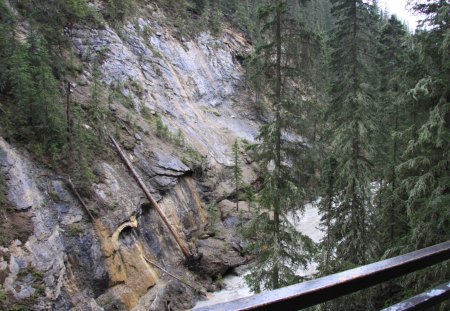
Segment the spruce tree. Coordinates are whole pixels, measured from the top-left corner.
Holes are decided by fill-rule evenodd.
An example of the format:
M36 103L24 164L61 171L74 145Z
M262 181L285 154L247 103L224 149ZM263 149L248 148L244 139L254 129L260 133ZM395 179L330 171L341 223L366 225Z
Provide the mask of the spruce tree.
M34 82L32 98L29 104L32 109L30 116L31 120L31 125L47 150L52 151L56 151L62 147L66 141L65 137L66 132L64 107L60 100L59 84L57 80L54 76L51 67L51 61L43 38L36 34L31 33L28 40L30 72Z
M376 130L376 124L374 119L375 103L373 96L374 91L373 78L371 71L373 64L373 56L367 52L373 50L371 6L360 0L334 0L332 13L336 21L336 26L332 34L331 70L333 75L330 92L331 101L327 113L327 122L333 134L329 143L330 149L328 158L336 162L331 182L329 172L323 176L327 179L323 182L330 191L322 201L321 210L327 220L326 236L324 241L334 241L324 245L330 248L324 251L333 258L328 258L327 268L322 265L322 270L335 272L367 263L370 245L368 229L372 212L370 183L373 179L372 170L372 157L374 149L372 133Z
M259 136L260 144L255 147L256 159L259 163L264 181L259 196L259 204L251 224L246 230L246 235L254 238L249 240L249 250L256 255L256 263L246 278L249 285L256 292L266 289L274 289L297 282L302 278L296 274L298 268L306 266L310 261L313 244L309 238L297 231L289 217L302 210L307 196L306 191L311 172L305 168L310 164L310 149L299 131L301 123L305 121L301 97L295 83L301 74L296 65L297 45L292 42L299 42L304 36L311 35L293 16L292 5L289 1L278 0L261 6L259 10L262 44L256 48L254 59L259 60L255 74L263 77L264 85L260 90L266 90L265 96L272 104L274 116L267 124L261 127Z
M10 9L3 0L0 0L0 59L4 61L0 61L0 95L4 90L7 83L7 74L8 66L7 60L11 54L14 46L14 32L15 18Z
M18 129L17 133L23 137L21 138L36 139L44 149L38 152L50 151L51 153L55 153L60 150L65 142L64 109L59 100L59 92L58 83L53 74L50 65L50 59L43 38L33 31L29 36L26 44L16 42L13 53L8 60L8 70L7 74L10 87L9 92L15 102L14 113L12 117Z
M405 250L418 249L445 241L450 239L450 105L450 32L449 28L450 20L450 4L446 0L440 1L436 0L425 3L419 3L415 5L415 10L425 15L424 24L428 27L423 30L419 30L416 36L417 44L420 54L420 59L423 66L422 77L408 94L412 102L411 109L416 111L414 120L416 124L414 133L407 132L410 138L405 151L404 160L398 167L401 177L401 186L408 195L407 200L407 215L408 223L411 228L408 238L404 240ZM424 272L413 275L408 279L406 290L412 286L419 290L449 279L449 264L447 263L429 269Z
M233 179L233 183L235 188L236 196L236 210L239 211L239 192L240 188L242 185L242 169L240 155L240 151L239 140L237 139L236 138L235 142L232 147L232 159Z
M406 210L402 200L399 185L398 175L396 168L400 162L402 151L405 147L405 142L400 139L400 132L405 129L408 118L406 108L405 93L409 85L407 65L409 57L406 43L408 38L405 26L393 15L381 29L378 65L379 65L381 79L379 88L380 104L377 114L379 123L377 135L377 158L375 162L379 189L376 200L377 204L377 226L379 230L379 242L381 254L387 250L390 257L399 254L392 248L399 243L399 238L404 236L407 230Z

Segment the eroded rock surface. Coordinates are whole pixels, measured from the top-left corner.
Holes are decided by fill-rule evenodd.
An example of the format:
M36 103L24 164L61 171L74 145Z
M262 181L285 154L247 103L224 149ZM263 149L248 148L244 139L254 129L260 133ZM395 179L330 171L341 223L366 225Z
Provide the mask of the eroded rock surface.
M231 145L237 137L253 141L259 126L256 115L249 107L250 99L245 97L245 80L244 71L234 55L244 55L249 53L248 45L242 36L230 30L226 29L220 38L216 38L207 33L202 33L194 40L181 42L151 19L138 18L136 23L126 23L120 37L110 26L103 29L74 29L72 33L75 49L79 56L87 62L91 62L96 55L103 60L100 67L102 80L106 85L114 87L121 86L123 95L130 97L138 112L145 108L160 113L164 122L174 134L180 131L195 150L221 164L230 164ZM86 71L85 75L90 79L90 74ZM150 34L143 29L151 29Z
M123 133L118 139L130 161L138 172L174 228L189 249L202 255L199 265L192 272L185 267L183 254L158 214L148 201L127 168L119 159L98 160L92 167L97 179L91 186L92 195L84 200L93 220L67 184L66 178L35 162L26 151L0 138L0 170L6 178L8 203L11 207L3 224L22 224L27 228L10 237L0 249L0 285L18 303L25 301L37 310L180 310L192 307L198 293L166 273L162 268L207 289L218 276L248 261L242 254L242 243L235 233L242 218L231 209L232 201L223 202L219 219L211 219L206 205L225 200L232 200L234 189L226 175L222 175L230 164L231 146L238 137L252 142L259 126L258 118L248 105L250 95L246 87L244 71L235 56L249 53L249 46L241 35L227 28L219 38L203 32L194 39L181 41L149 17L141 17L126 23L120 33L107 25L101 29L76 28L71 31L71 38L76 52L84 64L79 85L75 86L73 96L83 105L87 105L87 91L91 82L94 58L99 62L100 78L105 88L113 89L129 99L130 107L113 102L107 105ZM149 123L159 116L170 134L154 135L154 125ZM243 168L245 181L250 184L258 178L250 164ZM194 155L201 163L194 167L183 160L183 154L188 158ZM248 218L248 204L241 202L244 218ZM177 135L183 141L176 147L172 139ZM143 117L146 110L150 115L150 121Z

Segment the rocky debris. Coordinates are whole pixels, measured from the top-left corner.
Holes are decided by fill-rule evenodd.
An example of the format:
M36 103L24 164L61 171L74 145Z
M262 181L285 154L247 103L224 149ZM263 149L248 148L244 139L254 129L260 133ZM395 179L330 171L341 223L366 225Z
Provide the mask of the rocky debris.
M219 275L223 275L233 268L244 264L247 262L247 258L241 256L240 253L235 251L232 246L232 242L226 240L222 240L218 237L214 237L198 241L198 251L203 254L200 265L203 273L212 278L215 278Z
M170 189L174 187L177 183L178 182L178 178L174 177L164 176L156 176L151 179L152 184L155 185L156 188L161 191L165 191Z
M98 211L99 215L103 220L104 224L106 224L112 233L115 229L130 218L139 209L141 204L145 201L143 193L130 174L128 174L127 168L121 164L113 165L104 162L97 164L95 170L101 177L101 181L93 186L96 204L93 208Z
M138 164L143 171L151 177L158 176L156 175L171 177L179 177L185 175L191 171L189 167L182 163L180 159L174 156L166 154L160 150L155 149L151 152L146 151L143 146L135 149L134 154L137 158Z
M215 220L206 232L213 232L213 234L208 234L210 237L198 240L198 251L202 253L203 257L201 261L201 268L202 272L214 279L219 275L223 275L233 268L245 264L248 259L244 256L242 256L242 242L238 234L237 236L235 226L240 222L239 218L235 216L231 216L226 219L235 219L236 221L234 226L226 226L226 221ZM233 203L229 201L231 204L225 204L230 207Z
M143 296L136 307L131 310L134 311L154 311L185 310L191 309L194 305L192 302L192 298L194 294L191 289L187 287L180 282L175 280L171 280L162 282L150 290L148 292L145 296Z
M158 150L155 150L154 153L155 161L154 168L154 172L159 175L170 176L178 177L190 172L190 168L183 163L176 157L164 154Z
M137 304L136 298L131 289L124 285L120 284L110 288L103 294L96 299L98 305L105 310L109 310L126 311L130 309L130 306Z

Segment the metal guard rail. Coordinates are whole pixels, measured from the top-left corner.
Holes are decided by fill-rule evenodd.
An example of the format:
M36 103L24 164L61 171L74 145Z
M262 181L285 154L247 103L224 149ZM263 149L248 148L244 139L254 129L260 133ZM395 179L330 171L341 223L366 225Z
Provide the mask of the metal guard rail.
M399 256L313 280L266 292L220 304L194 309L198 311L265 310L297 310L316 305L390 280L450 259L450 241L449 241ZM429 303L433 301L438 302L448 298L450 294L450 280L433 291L439 290L440 295L431 298L427 293L411 298L410 300L425 301ZM418 308L400 308L390 310L417 310Z

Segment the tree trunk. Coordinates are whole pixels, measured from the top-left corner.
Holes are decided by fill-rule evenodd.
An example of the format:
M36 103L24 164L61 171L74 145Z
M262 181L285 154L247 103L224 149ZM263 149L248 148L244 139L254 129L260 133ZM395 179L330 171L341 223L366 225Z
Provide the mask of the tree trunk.
M135 170L130 162L121 149L119 145L110 134L110 138L122 159L136 180L146 196L150 202L156 210L165 224L176 241L185 257L188 259L192 258L193 256L190 250L186 247L181 239L175 230L170 224L167 218L161 208L151 195L150 192L138 174Z

